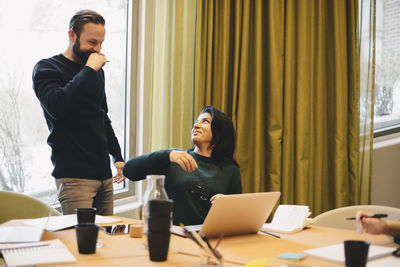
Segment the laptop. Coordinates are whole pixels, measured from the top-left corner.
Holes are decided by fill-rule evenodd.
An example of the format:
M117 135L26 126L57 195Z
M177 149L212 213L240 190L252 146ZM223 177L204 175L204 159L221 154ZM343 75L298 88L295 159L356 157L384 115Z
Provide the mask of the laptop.
M212 205L202 225L187 226L188 230L192 230L199 231L200 234L205 234L208 238L219 237L222 233L224 236L246 234L253 234L259 231L268 218L281 194L280 192L263 192L261 193L254 193L238 194L224 195L216 199Z

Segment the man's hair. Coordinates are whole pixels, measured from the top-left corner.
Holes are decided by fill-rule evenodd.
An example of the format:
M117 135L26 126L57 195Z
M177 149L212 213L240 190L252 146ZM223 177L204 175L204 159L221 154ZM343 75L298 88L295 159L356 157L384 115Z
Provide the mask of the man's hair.
M233 157L234 152L235 148L235 131L232 120L224 113L212 106L206 106L201 110L200 114L208 113L212 116L211 127L213 137L210 146L214 149L212 150L211 159L212 159L220 163L225 162L232 162L237 164Z
M71 19L69 25L69 29L72 29L79 38L82 31L83 26L88 23L100 24L104 26L105 25L105 21L103 17L98 13L94 11L90 10L79 10Z

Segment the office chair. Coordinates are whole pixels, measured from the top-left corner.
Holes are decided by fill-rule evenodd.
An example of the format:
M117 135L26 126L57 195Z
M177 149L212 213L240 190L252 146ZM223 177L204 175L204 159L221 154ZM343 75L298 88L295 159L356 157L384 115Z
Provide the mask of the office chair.
M21 193L6 191L0 191L0 224L12 219L25 219L34 218L45 217L51 214L51 216L57 216L62 214L47 204L35 198Z
M400 220L400 209L392 207L375 205L357 205L355 206L350 206L334 209L321 214L317 216L313 219L313 225L344 229L352 230L356 230L356 220L346 220L346 218L355 217L357 212L361 210L372 213L385 213L389 215L384 220Z

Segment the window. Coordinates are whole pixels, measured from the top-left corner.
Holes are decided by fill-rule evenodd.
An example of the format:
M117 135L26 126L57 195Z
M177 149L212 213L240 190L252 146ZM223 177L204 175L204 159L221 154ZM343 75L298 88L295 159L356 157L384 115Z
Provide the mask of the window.
M39 198L51 204L55 202L55 186L54 179L51 175L52 167L50 159L50 148L46 142L49 132L47 128L40 104L33 91L31 75L34 64L41 59L50 57L63 52L66 48L68 43L67 35L69 20L76 11L83 9L92 9L103 15L106 21L106 37L102 50L107 56L109 63L104 67L106 75L106 91L109 108L109 115L122 149L124 152L126 77L128 2L124 0L73 0L67 1L57 0L0 1L0 34L2 38L0 45L1 56L0 73L0 189L5 190L22 192ZM118 192L125 189L127 184L113 185Z
M392 128L396 128L400 130L400 46L400 21L399 17L400 7L400 1L396 0L376 0L376 43L375 88L374 119L374 128L375 132L384 131Z

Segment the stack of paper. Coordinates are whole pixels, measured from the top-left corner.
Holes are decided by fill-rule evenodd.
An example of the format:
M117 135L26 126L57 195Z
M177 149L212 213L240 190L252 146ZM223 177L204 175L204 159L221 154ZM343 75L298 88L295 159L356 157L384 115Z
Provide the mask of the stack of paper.
M263 225L262 229L266 231L281 233L294 233L300 231L312 222L308 218L311 213L308 206L296 205L279 205L274 215L272 222Z

